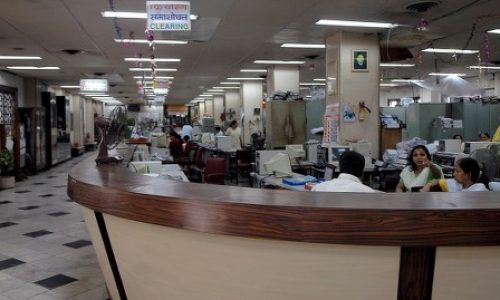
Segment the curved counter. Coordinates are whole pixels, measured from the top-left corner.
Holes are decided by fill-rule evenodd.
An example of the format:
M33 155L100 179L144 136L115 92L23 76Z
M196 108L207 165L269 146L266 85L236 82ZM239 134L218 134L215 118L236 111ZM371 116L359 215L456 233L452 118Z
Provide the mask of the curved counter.
M112 299L276 299L379 299L489 299L500 295L498 283L500 272L500 196L495 192L386 194L292 192L283 190L270 190L176 182L135 174L120 165L97 166L91 157L70 171L68 187L69 196L83 207L84 215Z

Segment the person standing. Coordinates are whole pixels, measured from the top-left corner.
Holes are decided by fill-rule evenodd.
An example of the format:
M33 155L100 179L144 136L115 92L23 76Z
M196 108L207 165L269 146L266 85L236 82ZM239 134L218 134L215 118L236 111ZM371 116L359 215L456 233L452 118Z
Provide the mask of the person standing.
M241 137L241 129L238 125L237 121L233 120L230 124L230 127L226 130L225 134L231 137L232 141L233 149L240 150L242 149L241 144L242 146Z

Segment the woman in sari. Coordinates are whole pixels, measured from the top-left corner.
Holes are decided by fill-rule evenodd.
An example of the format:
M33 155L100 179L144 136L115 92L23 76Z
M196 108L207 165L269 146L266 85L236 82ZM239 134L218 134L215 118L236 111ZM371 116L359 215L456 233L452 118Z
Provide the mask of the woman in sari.
M432 163L430 154L427 148L423 145L418 145L412 149L408 158L409 166L404 168L400 175L400 180L396 188L396 192L405 192L418 191L433 179L438 179L443 178L443 173L440 167Z

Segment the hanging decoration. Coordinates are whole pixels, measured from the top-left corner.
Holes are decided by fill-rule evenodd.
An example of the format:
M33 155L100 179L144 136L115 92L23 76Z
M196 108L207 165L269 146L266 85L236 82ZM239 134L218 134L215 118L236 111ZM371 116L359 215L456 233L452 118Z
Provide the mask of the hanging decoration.
M118 39L123 39L122 34L122 30L118 23L118 19L117 18L113 18L113 21L116 34ZM109 2L110 10L114 12L117 10L115 10L114 1L112 0L107 1Z
M488 65L490 61L490 49L489 36L487 31L486 30L483 34L483 45L484 61L483 61L485 65ZM485 74L489 73L488 72L488 69L485 69Z
M427 31L428 29L429 22L428 21L426 18L422 17L421 19L420 17L419 23L416 29L420 31Z
M423 52L420 50L417 55L417 75L418 79L422 79L423 72Z
M358 105L358 115L359 121L363 121L367 118L365 117L371 113L371 110L366 106L364 101L360 101Z

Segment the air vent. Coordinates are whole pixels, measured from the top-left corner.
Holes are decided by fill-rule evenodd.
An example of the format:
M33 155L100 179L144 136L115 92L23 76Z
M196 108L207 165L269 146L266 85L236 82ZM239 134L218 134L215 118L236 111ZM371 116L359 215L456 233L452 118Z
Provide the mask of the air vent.
M417 13L422 13L426 12L431 9L436 7L441 3L438 1L418 1L420 2L415 2L410 4L405 7L406 10Z
M83 53L83 50L75 49L64 49L60 51L69 55L75 55L81 53Z

